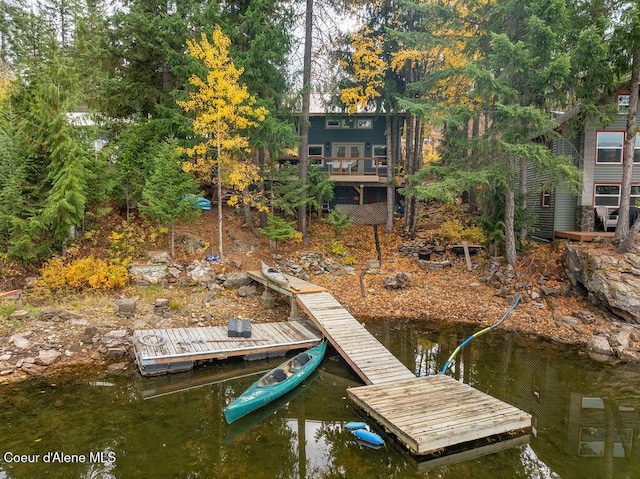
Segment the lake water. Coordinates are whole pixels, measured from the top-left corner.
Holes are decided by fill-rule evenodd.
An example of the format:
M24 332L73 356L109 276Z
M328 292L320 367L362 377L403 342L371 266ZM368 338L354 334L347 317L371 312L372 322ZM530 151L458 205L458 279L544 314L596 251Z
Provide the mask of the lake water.
M84 370L53 378L34 380L0 389L0 478L279 478L541 478L583 479L640 477L640 365L601 365L575 350L496 331L478 337L464 348L447 373L534 416L531 436L509 438L438 457L411 457L389 436L383 449L374 450L357 443L343 427L346 422L364 419L347 398L346 388L362 384L331 348L320 369L304 385L275 404L229 425L225 423L221 410L257 378L260 373L280 363L281 359L249 363L230 361L209 364L190 372L155 378L141 378L134 370L119 376ZM474 331L447 324L427 324L368 321L367 328L417 375L435 374L457 345Z

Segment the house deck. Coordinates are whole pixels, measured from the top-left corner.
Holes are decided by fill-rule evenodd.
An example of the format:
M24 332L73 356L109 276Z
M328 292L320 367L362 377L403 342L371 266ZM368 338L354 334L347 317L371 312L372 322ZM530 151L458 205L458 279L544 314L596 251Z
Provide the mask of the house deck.
M564 239L568 239L573 241L584 242L590 242L599 237L611 240L614 236L615 232L608 231L610 232L593 232L571 231L563 231L559 230L554 233L555 238ZM640 234L636 236L636 241L640 240Z

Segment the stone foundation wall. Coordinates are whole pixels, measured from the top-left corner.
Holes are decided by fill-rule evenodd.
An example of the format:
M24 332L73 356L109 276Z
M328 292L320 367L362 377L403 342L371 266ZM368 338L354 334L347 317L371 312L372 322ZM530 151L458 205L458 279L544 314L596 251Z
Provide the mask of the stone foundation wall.
M594 231L595 225L595 210L593 206L578 206L576 210L576 227L578 231L585 232L590 232Z

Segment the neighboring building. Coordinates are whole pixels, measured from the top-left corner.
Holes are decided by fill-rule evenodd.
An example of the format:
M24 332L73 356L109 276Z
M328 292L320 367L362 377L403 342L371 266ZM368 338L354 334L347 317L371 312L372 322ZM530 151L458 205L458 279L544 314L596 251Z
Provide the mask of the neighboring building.
M310 114L309 141L308 153L310 164L320 164L322 170L330 172L331 178L335 183L334 199L328 207L332 207L336 204L366 204L386 201L387 167L388 152L386 147L385 126L385 117L369 110L350 115L337 108L327 107L327 95L316 93L311 95ZM395 165L400 163L401 156L400 141L396 141L397 149L392 153ZM400 125L395 133L395 138L401 138ZM291 157L286 161L296 161L298 157Z
M583 117L580 106L557 118L558 129L563 138L553 143L552 150L558 155L571 156L575 165L583 171L583 186L581 194L576 197L561 191L536 193L528 198L528 206L534 208L537 217L535 237L550 240L556 237L569 237L568 232L583 232L604 231L607 225L610 232L614 228L617 220L616 214L619 206L622 177L622 158L626 129L626 119L629 103L629 92L627 86L627 90L622 89L608 100L610 104L614 103L617 113L612 122L606 126L596 123L592 116ZM633 169L631 200L632 207L640 197L640 134L636 134L635 164L639 165ZM542 175L536 175L530 182L531 190L539 191L547 178Z

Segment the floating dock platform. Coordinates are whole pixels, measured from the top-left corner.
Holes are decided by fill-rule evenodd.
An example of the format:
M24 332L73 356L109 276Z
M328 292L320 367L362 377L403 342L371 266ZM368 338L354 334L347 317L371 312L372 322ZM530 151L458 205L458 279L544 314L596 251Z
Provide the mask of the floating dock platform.
M405 444L412 454L421 455L431 454L451 446L511 432L523 430L531 426L531 416L515 407L477 390L446 375L436 375L377 385L349 388L347 392L350 399Z
M321 333L309 321L288 321L275 323L251 323L251 337L228 337L228 326L137 330L133 334L134 353L141 373L144 377L189 370L198 362L215 359L219 360L239 356L249 360L284 355L288 350L309 348L319 344L322 339Z

